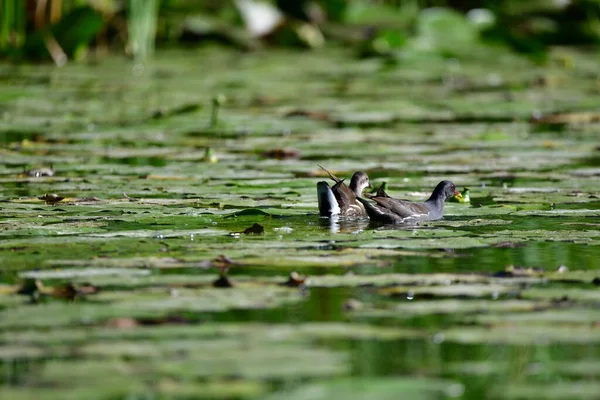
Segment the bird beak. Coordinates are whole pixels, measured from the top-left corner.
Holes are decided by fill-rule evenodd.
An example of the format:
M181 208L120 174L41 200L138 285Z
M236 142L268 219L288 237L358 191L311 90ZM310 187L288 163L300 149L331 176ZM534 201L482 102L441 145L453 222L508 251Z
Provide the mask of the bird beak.
M460 196L461 195L459 191L455 190L454 195L456 196Z
M373 188L373 186L369 180L367 188Z

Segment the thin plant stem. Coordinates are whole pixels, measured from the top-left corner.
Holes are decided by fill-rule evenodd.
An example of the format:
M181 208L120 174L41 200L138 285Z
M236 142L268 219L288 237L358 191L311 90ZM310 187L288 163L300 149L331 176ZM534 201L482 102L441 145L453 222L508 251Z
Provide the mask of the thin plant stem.
M11 47L19 47L24 42L25 36L25 2L21 0L0 0L0 49Z
M136 60L142 61L150 57L154 53L156 29L159 6L159 0L129 0L129 14L128 19L129 45L130 49Z

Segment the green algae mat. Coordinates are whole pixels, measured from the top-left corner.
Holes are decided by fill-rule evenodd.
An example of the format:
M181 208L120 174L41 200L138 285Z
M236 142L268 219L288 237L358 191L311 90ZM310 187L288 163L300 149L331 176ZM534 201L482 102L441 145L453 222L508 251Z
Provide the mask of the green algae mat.
M565 48L553 50L548 65L539 66L500 50L475 51L456 60L419 52L392 59L358 60L345 50L332 48L311 53L277 51L249 54L211 48L189 51L162 51L151 64L142 66L117 58L57 69L49 66L0 66L0 399L31 399L597 399L600 390L600 147L599 55ZM328 179L317 163L346 178L359 169L367 172L376 188L385 182L392 197L423 200L441 179L470 189L470 203L447 203L443 220L407 227L381 227L365 221L328 220L317 216L316 182Z

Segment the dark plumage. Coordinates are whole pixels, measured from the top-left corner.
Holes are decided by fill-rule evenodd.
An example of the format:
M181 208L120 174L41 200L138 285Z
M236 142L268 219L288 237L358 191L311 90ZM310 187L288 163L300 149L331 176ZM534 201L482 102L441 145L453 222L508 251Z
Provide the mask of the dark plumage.
M362 195L362 191L367 187L371 187L367 174L359 170L353 174L349 187L345 184L343 179L340 179L324 168L320 166L328 174L335 183L331 188L325 180L317 183L317 191L320 215L324 217L330 217L336 215L353 218L361 218L368 217L365 208L358 200L358 197Z
M443 207L445 201L456 193L455 185L449 181L442 181L437 185L429 199L423 202L413 202L405 200L396 199L388 196L383 189L380 189L375 196L368 197L377 204L373 204L366 200L361 198L356 199L363 204L370 219L381 223L390 224L408 224L431 220L437 220L443 218Z

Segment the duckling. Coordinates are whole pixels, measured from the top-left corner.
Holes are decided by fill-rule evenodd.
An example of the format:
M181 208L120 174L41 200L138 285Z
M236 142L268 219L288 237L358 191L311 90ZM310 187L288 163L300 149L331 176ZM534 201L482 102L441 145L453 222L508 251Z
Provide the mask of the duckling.
M358 201L358 197L362 195L362 191L366 188L371 186L368 176L365 172L359 171L355 172L352 176L349 187L345 184L343 179L340 179L324 168L319 165L331 178L336 183L331 188L327 182L323 181L317 183L317 191L319 206L319 212L322 217L329 217L337 215L350 218L365 218L368 216L364 206Z

